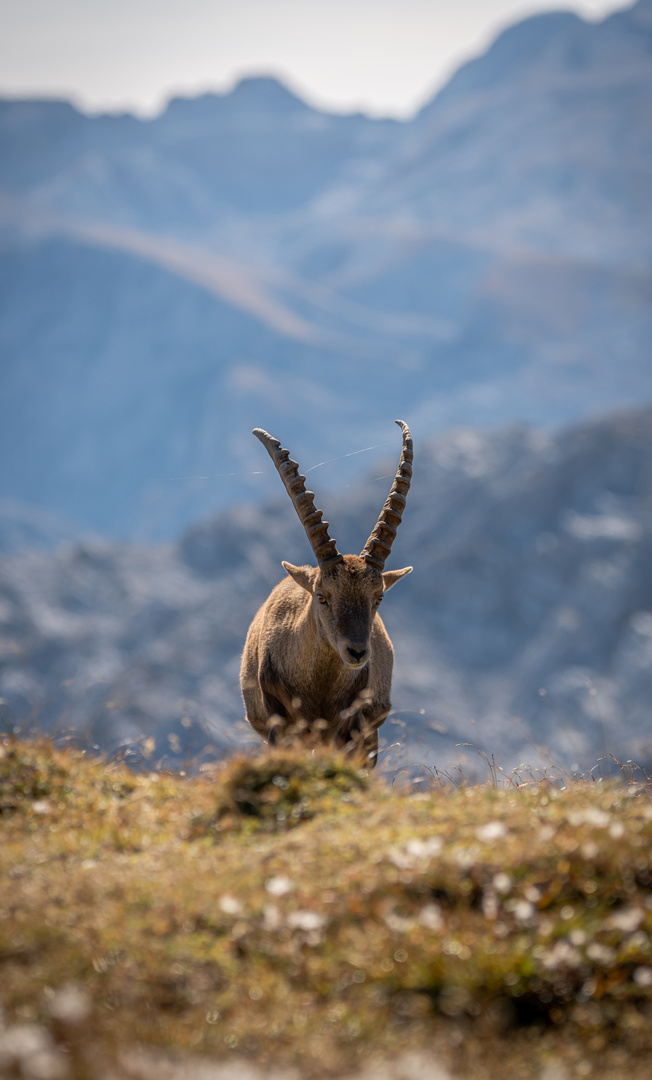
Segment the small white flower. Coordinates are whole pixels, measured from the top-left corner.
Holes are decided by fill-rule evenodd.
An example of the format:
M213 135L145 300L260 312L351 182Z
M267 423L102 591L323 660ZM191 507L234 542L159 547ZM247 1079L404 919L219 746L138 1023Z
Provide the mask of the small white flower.
M487 890L483 893L482 906L484 917L489 920L493 920L496 918L498 911L498 900L496 894L493 890Z
M648 935L643 930L639 930L626 939L626 947L631 951L645 949L646 951L649 943Z
M611 818L608 814L596 807L590 807L577 811L572 811L567 814L567 820L571 825L576 826L587 824L603 828L609 826Z
M492 884L494 889L500 894L505 895L511 891L512 882L510 876L502 871L494 876Z
M309 910L298 910L289 914L287 920L287 925L293 929L299 929L305 931L314 931L322 929L327 921L325 916L317 912Z
M294 883L289 877L280 875L269 879L266 883L265 888L271 895L279 897L283 896L290 892L294 887Z
M506 827L501 821L492 821L480 827L476 830L476 835L477 839L483 842L490 842L501 838L506 835L507 831Z
M423 840L416 838L410 839L406 845L407 852L418 858L429 858L438 855L441 851L444 844L440 836L433 836Z
M279 910L274 904L267 904L263 910L263 919L265 929L271 931L277 930L280 926L282 921Z
M91 1003L89 997L81 988L74 984L69 984L56 991L50 1002L49 1009L50 1014L54 1019L73 1025L80 1024L88 1018L91 1012Z
M476 843L468 846L464 846L455 851L454 856L455 861L460 868L465 869L471 867L478 859L481 853L480 847Z
M440 854L443 846L443 841L438 835L423 840L418 838L412 838L402 847L392 849L389 853L389 858L398 869L408 869L414 867L420 860L427 860Z
M542 958L543 965L549 970L553 970L560 966L571 967L578 967L581 962L581 953L565 940L558 940L555 944Z
M652 987L652 968L648 967L637 967L633 974L633 979L637 986L643 989Z
M226 914L236 916L242 914L243 910L243 904L234 897L230 895L223 895L219 901L219 908Z
M401 849L397 848L390 851L389 856L390 861L400 870L413 868L414 860L409 854L406 849Z
M593 942L587 947L586 952L587 957L596 963L606 966L610 965L615 961L616 955L614 950L607 946L597 942Z
M615 912L605 920L605 927L609 929L616 929L626 933L631 933L638 929L644 919L644 912L641 908L629 907Z
M441 930L443 926L443 921L440 908L437 904L431 903L427 903L421 910L419 917L419 923L428 929L437 932Z
M389 911L384 917L384 921L389 929L397 933L405 933L412 929L414 925L414 920L410 918L398 915L393 911Z
M533 917L535 910L532 904L526 900L518 900L514 906L513 913L516 919L522 922L526 922Z

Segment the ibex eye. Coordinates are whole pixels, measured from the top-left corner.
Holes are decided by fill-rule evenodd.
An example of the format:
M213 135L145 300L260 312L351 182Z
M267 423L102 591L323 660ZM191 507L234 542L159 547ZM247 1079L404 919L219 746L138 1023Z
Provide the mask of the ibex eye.
M382 596L378 596L380 597L377 597L375 602L377 607L382 601L383 597Z
M326 604L327 602L326 598L321 594L317 594L317 598L320 604Z

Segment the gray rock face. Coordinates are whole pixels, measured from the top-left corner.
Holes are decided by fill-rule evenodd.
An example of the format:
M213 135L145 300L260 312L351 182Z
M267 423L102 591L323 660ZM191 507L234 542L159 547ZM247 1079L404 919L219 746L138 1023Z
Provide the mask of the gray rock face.
M263 499L251 427L291 433L314 462L336 456L355 430L357 446L378 445L394 415L405 415L421 441L448 426L523 422L552 426L652 399L651 315L652 159L649 118L652 105L650 0L594 24L562 12L528 19L504 32L486 53L464 66L414 120L402 123L319 113L271 78L246 79L228 94L173 100L159 117L85 116L63 101L0 102L0 497L30 504L117 539L170 540L191 523L237 501ZM352 477L362 477L364 458L353 458Z
M395 645L394 712L382 730L386 745L401 742L403 759L442 768L467 755L466 773L475 772L474 751L456 745L471 742L509 769L522 761L588 770L606 753L652 765L652 410L645 409L565 429L557 435L520 427L490 434L463 428L416 448L414 482L388 567L413 564L416 570L389 594L382 613ZM62 548L55 554L6 555L0 564L0 689L5 711L3 725L75 730L85 739L108 748L136 739L154 761L163 757L176 762L244 744L253 737L243 723L238 678L240 652L252 615L282 574L279 561L311 562L309 545L288 499L281 496L265 507L237 506L189 530L176 545L134 547L97 540ZM396 460L378 465L366 481L322 502L341 550L360 552L381 508ZM300 443L292 451L302 460Z

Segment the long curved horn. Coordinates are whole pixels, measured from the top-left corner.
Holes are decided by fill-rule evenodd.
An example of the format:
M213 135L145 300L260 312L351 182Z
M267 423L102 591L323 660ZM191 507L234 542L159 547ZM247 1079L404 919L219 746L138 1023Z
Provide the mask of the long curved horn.
M413 446L411 433L407 424L399 419L395 423L401 427L403 436L402 452L397 472L387 500L380 514L378 521L361 554L369 564L382 571L391 550L406 502L406 497L409 490L412 476Z
M328 521L322 521L322 511L315 509L313 492L305 489L305 476L299 474L299 465L289 457L289 451L281 448L281 442L262 429L256 428L253 433L267 450L279 473L304 528L318 563L321 568L343 561L343 557L337 550L335 540L330 539L328 532Z

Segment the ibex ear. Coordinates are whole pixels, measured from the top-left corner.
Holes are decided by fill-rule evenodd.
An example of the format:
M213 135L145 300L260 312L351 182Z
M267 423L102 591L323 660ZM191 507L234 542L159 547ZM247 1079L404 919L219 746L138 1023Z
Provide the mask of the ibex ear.
M412 566L401 569L392 571L387 571L382 574L385 592L389 589L399 580L411 572L413 568Z
M312 587L315 568L307 567L298 567L283 560L282 565L286 572L292 577L295 582L308 592L312 594Z

